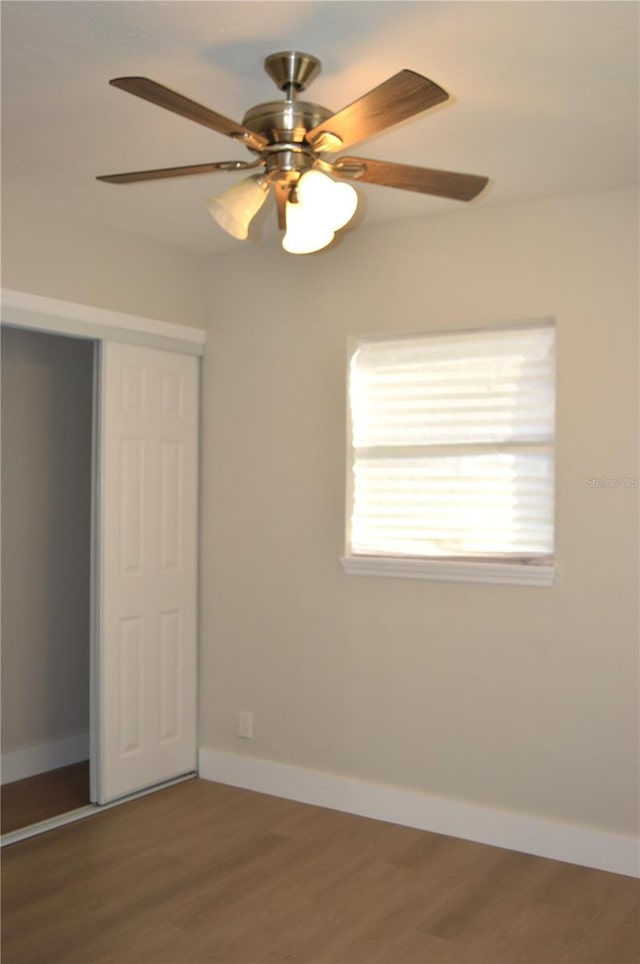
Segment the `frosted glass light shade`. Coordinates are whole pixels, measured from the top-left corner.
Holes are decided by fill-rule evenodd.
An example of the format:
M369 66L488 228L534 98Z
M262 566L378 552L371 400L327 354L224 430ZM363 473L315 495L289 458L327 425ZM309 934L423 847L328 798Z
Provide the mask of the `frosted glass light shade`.
M314 208L307 208L303 203L292 203L288 201L286 205L286 233L282 242L283 249L289 253L296 254L305 254L320 250L330 244L334 237L334 231L326 225L326 221L316 218Z
M352 186L341 182L337 183L319 170L314 169L306 172L301 176L296 185L297 203L286 202L286 220L287 230L282 244L285 251L298 254L310 253L324 248L333 240L335 232L346 225L352 217L357 207L358 195Z
M358 195L355 189L351 185L342 182L338 183L334 182L334 186L332 202L333 230L338 230L345 226L351 219L355 213L358 202Z
M225 231L239 240L245 240L248 236L248 229L251 222L266 200L270 184L259 175L255 175L238 182L218 197L210 197L206 199L207 206L212 217Z
M300 202L309 205L316 205L320 207L324 204L330 203L335 182L325 174L315 168L306 172L300 177L296 186L297 194Z
M343 182L336 182L319 170L314 169L303 174L299 180L296 188L299 202L313 212L315 218L324 220L333 231L338 230L346 225L352 218L357 208L358 196L354 188L350 185Z

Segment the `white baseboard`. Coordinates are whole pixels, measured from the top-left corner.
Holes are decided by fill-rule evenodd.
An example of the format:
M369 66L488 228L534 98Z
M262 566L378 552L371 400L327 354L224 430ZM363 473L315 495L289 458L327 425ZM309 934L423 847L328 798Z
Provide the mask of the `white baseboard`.
M81 733L75 735L47 743L34 745L18 750L1 754L1 784L6 784L81 761L89 758L89 733Z
M367 781L211 749L202 748L199 752L199 775L204 779L415 828L633 877L640 877L640 842L637 837L598 830L585 826L558 822L517 812L468 803Z

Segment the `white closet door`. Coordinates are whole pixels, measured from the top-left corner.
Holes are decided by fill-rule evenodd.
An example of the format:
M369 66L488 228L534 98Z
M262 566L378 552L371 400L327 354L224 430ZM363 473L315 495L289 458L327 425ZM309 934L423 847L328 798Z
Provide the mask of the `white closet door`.
M111 342L103 344L101 361L100 442L100 586L98 638L98 750L97 783L98 802L103 803L196 769L197 579L198 360L193 356Z

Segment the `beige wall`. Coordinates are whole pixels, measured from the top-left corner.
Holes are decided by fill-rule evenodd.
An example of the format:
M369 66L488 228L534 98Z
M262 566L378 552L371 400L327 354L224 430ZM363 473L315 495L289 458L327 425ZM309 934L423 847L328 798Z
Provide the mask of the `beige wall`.
M2 753L79 734L89 730L89 602L92 384L92 343L8 328L2 330Z
M334 251L306 258L286 256L278 247L256 247L210 260L210 320L204 369L201 744L604 829L631 832L638 817L638 546L637 489L589 487L590 477L638 475L637 196L630 189L484 210L481 206L438 217L362 227ZM558 358L557 505L557 581L551 589L346 576L338 563L343 547L345 364L347 336L375 331L449 328L544 316L557 319ZM239 709L255 711L255 740L239 740L235 731Z
M203 328L205 324L204 263L202 258L171 246L135 235L88 219L75 216L53 206L35 202L24 194L2 189L2 283L3 287L125 313Z

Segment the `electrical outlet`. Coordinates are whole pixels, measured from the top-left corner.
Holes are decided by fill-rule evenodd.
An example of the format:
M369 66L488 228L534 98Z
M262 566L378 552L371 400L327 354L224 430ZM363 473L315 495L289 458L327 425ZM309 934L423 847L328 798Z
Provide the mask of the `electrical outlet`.
M249 711L240 711L238 718L238 735L243 738L253 739L253 713Z

